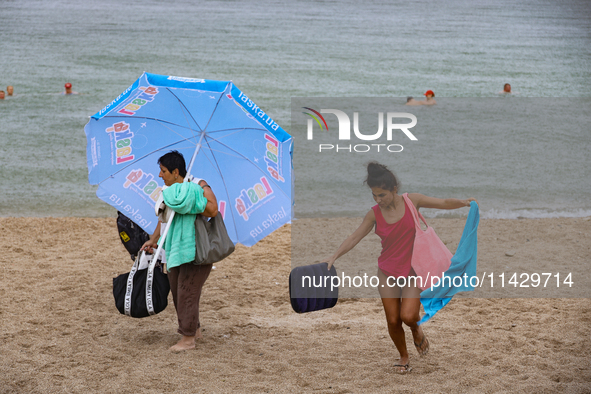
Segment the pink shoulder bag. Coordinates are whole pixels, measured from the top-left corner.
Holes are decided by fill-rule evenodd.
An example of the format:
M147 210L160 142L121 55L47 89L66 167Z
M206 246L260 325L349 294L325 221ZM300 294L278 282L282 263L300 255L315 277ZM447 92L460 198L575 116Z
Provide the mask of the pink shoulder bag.
M403 197L412 213L416 229L411 265L417 275L422 278L422 282L418 284L422 290L430 287L431 279L434 276L441 278L443 273L450 267L451 263L452 254L438 237L433 228L429 226L420 212L418 212L411 200L408 198L407 193L403 193ZM428 228L423 231L420 225L419 217ZM434 279L434 284L437 284L438 280Z

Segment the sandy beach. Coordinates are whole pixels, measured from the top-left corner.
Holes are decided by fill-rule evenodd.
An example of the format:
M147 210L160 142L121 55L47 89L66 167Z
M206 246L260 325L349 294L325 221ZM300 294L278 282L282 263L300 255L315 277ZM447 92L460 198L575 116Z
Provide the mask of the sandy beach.
M456 392L485 393L531 392L542 393L591 393L591 300L584 298L455 298L423 327L432 345L428 355L420 358L412 345L412 338L407 328L407 343L410 349L412 372L403 376L392 373L397 354L388 334L380 300L344 298L332 309L299 315L290 308L288 289L292 230L295 237L309 243L307 252L294 244L294 260L309 261L331 252L362 219L302 219L280 229L250 249L239 245L232 256L217 264L205 286L201 304L201 316L204 338L195 349L178 354L167 351L179 338L171 295L169 307L159 315L137 320L118 314L112 297L112 278L129 270L133 263L119 240L114 218L0 218L1 243L0 329L0 393L230 393L300 393ZM591 262L591 217L529 220L481 220L479 230L479 263L493 268L522 267L535 260L545 271L561 264L579 269L588 268ZM454 251L463 227L462 219L430 219L430 223L450 249ZM373 233L354 251L365 258L379 254L379 241Z

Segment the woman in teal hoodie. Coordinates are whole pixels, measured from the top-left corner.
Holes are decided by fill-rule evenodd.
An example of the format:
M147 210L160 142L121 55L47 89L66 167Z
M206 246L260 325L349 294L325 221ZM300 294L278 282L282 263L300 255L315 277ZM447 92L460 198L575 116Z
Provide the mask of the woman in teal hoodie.
M195 339L202 338L199 319L199 302L202 288L212 268L212 264L202 265L191 264L195 258L195 229L194 224L197 213L207 217L214 217L218 214L216 197L205 180L195 178L192 182L185 182L186 173L186 165L183 156L177 151L172 151L162 156L158 161L160 168L159 177L163 179L166 187L162 191L164 203L176 213L172 221L164 246L166 256L168 276L179 325L178 332L182 337L178 343L170 348L173 352L195 348ZM147 242L142 246L142 250L152 251L157 246L163 224L160 220L155 231Z

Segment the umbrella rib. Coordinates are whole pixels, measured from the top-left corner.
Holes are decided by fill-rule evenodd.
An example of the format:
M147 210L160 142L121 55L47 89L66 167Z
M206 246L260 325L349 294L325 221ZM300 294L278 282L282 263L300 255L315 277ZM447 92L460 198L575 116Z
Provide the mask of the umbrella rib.
M215 162L215 166L212 162L212 167L218 170L218 173L222 181L225 193L229 200L230 194L227 187L226 182L224 177L219 169L219 166L216 158L214 154L214 150L210 147L209 141L206 140L206 143L211 153L212 158ZM238 237L238 229L236 225L236 222L233 210L231 208L231 201L228 201L228 210L230 213L232 219L231 222L235 232L237 239ZM225 224L228 221L224 220Z
M233 127L235 128L223 129L207 132L210 134L215 133L224 132L235 129L236 131L230 134L228 134L228 136L242 131L249 130L262 131L266 131L266 129L262 128L256 128L252 127L244 128L239 128Z
M204 132L205 130L200 127L198 122L196 120L192 115L188 108L186 106L180 99L177 95L170 90L170 87L166 89L176 98L180 105L181 106L186 110L186 112L191 118L197 127L198 127L199 131ZM187 118L187 114L184 114L187 122L188 128L193 131L194 129L190 127L190 123ZM197 138L197 134L192 137ZM214 111L215 113L215 108L213 112L212 110L212 116ZM217 105L216 103L216 107L217 109ZM183 113L185 112L184 110Z
M196 135L191 136L193 137L185 137L168 126L169 125L163 124L166 123L159 120L155 119L153 119L157 122L162 123L163 127L167 128L168 129L173 133L177 135L183 139L184 140L192 143L196 145L197 145L197 142L194 141ZM188 128L189 130L194 131L194 129L190 128ZM177 125L180 127L185 127L183 126Z
M205 133L206 132L209 125L218 107L220 102L223 97L225 92L230 84L230 82L229 82L224 90L220 95L213 110L212 109L211 115L205 127L202 131Z
M167 125L168 124L172 125L192 131L194 131L195 130L191 128L186 126L179 125L179 124L154 118L144 117L138 117L135 119L143 119L152 120L159 123L164 127L171 131L173 133L180 137L184 140L192 143L196 145L198 143L194 141L196 135L194 135L190 137L186 137L176 131ZM176 141L179 142L181 141Z
M231 133L224 135L223 138L225 138L244 131L248 130L261 131L265 131L264 129L250 128L241 128ZM211 132L208 132L208 135L210 135L217 132L221 132L231 130L233 129L225 129L223 130L219 130ZM227 146L223 144L219 141L222 141L212 137L208 137L215 141L227 147ZM225 153L224 152L210 148L212 147L208 145L210 151L216 151L221 153ZM237 157L243 157L241 156L234 156Z
M160 122L168 123L182 128L186 128L190 130L194 130L190 127L178 124L173 122L155 118L146 116L135 116L132 118L127 118L130 119L141 119L154 120ZM118 118L122 117L121 115L111 116L107 115L102 118Z
M238 157L243 159L250 163L262 173L265 174L265 172L260 168L259 168L257 163L255 163L247 157L242 154L219 140L215 139L216 138L209 137L210 139L215 141L225 147L229 150L235 153L237 155L234 157ZM213 156L215 160L216 159L214 155L213 154L214 151L208 143L209 148L212 153L212 158ZM279 188L284 195L290 198L291 198L291 196L287 196L287 194L283 191L281 187L279 187ZM274 180L274 178L270 181L276 185L278 185ZM214 150L217 152L223 153L225 153L218 150ZM217 165L217 159L216 161L216 167Z
M195 131L195 129L172 122L166 121L160 119L142 116L139 116L134 119L141 119L152 120L161 123L165 127L170 130L174 133L188 141L192 138L195 138L196 136L189 137L185 137L180 134L164 124L174 125L175 126L193 131ZM250 127L246 128L241 128L232 133L226 136L230 136L236 133L247 130L266 131L266 128L261 128ZM208 135L209 134L224 132L237 128L231 128L227 129L221 129L213 131L208 131ZM104 118L118 117L120 116L104 116ZM203 131L200 128L198 131L199 132Z
M189 174L192 169L194 162L199 151L200 150L201 142L207 134L207 129L221 101L224 96L224 94L231 84L231 82L228 82L225 89L220 95L212 111L208 121L204 128L202 129L201 133L201 137L197 145L196 144L196 149L190 161L188 166L187 173Z
M189 130L194 131L194 129L190 127L182 125L172 122L159 119L150 117L142 116L136 116L138 117L134 117L134 119L141 119L152 120L163 124L165 123ZM119 116L105 116L102 118L121 117ZM179 133L175 132L175 134L180 135ZM190 137L194 139L195 136ZM197 130L201 132L201 129Z
M210 122L218 107L220 102L223 97L225 92L230 84L230 81L226 86L226 88L220 95L213 110L212 111L210 116L205 127L206 128L201 128L189 110L176 94L171 91L169 87L167 89L178 101L181 106L185 109L187 113L191 118L200 130L199 131L203 133L205 133ZM189 129L193 131L194 129L189 127ZM186 124L189 124L188 120ZM186 119L186 114L185 117Z

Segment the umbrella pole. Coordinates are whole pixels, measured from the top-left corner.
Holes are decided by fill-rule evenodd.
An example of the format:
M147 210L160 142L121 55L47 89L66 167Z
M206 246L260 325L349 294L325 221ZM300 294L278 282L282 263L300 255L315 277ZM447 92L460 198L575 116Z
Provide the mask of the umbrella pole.
M155 264L162 251L164 243L168 233L170 226L175 215L175 211L172 211L169 218L168 223L164 231L160 236L160 239L158 247L156 252L152 260L152 263Z
M166 227L163 233L161 234L158 248L152 260L152 263L155 264L157 260L160 255L171 224L173 220L175 215L175 211L172 211ZM185 178L185 182L187 182L193 165L196 157L202 145L202 142L204 138L205 131L203 131L196 146L196 148L189 165L189 167L187 170L187 175Z
M197 143L195 151L191 160L189 164L189 166L187 170L187 177L184 179L187 179L191 171L197 155L201 148L203 139L204 139L205 131L203 131L200 136L198 143Z

